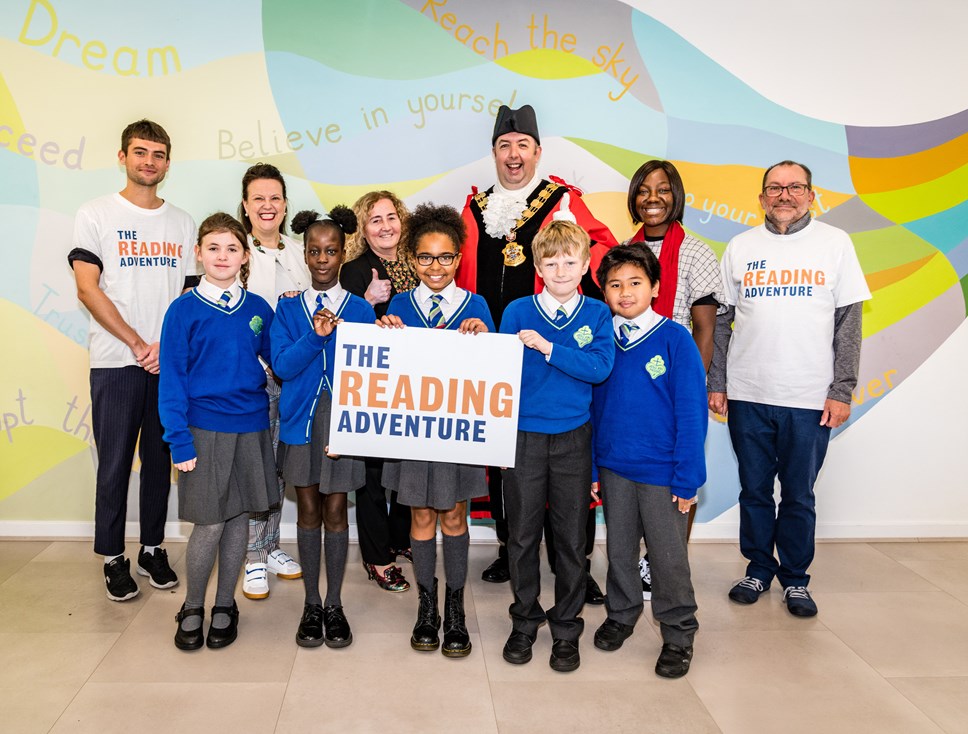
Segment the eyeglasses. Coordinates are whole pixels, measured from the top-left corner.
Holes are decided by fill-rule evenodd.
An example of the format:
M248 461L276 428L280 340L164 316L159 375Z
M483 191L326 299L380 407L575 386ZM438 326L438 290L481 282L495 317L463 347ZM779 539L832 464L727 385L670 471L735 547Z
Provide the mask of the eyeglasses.
M801 196L811 188L808 185L797 183L786 186L774 185L768 185L763 188L763 192L767 197L774 198L779 196L785 189L791 196Z
M422 266L430 266L435 260L442 266L446 267L453 264L457 256L455 253L445 253L435 256L425 253L418 253L415 257L416 262Z

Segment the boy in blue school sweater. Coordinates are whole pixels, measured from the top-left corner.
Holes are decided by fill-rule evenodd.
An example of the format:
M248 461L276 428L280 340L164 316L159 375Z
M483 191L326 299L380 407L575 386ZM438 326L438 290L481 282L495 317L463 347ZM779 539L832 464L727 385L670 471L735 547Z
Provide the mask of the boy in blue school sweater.
M644 243L610 249L597 271L606 301L615 315L612 322L616 350L614 367L608 379L594 388L592 410L595 461L606 519L608 561L606 604L608 617L595 634L595 647L607 651L616 651L631 634L643 607L638 564L640 538L646 537L652 573L652 614L659 623L664 644L654 670L660 677L679 678L688 672L698 623L687 552L688 514L706 477L704 447L708 419L704 364L693 339L684 327L655 313L650 306L659 289L660 266L656 257Z
M610 312L604 303L584 297L577 290L590 264L589 235L573 222L557 220L540 230L532 245L535 267L545 286L540 293L511 302L502 316L501 333L517 334L527 348L524 353L515 466L504 473L504 497L509 529L509 564L514 601L510 607L512 630L503 650L503 658L514 665L530 662L538 627L547 619L553 639L550 667L561 672L576 670L580 663L578 639L584 628L580 617L585 591L585 530L591 482L591 437L590 408L593 385L605 380L612 368L614 353ZM540 605L539 549L546 506L556 539L555 605L546 612Z

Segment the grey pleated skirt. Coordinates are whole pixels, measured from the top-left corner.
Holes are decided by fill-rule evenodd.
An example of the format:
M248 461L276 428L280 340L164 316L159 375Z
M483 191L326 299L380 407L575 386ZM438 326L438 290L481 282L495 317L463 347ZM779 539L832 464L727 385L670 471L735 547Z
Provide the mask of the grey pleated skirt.
M324 390L320 396L314 416L310 444L290 445L280 441L278 448L277 461L285 481L297 487L307 487L318 483L321 494L344 493L356 490L365 484L365 462L358 457L343 456L337 459L327 456L324 450L329 443L329 432L331 412L331 396Z
M268 510L277 492L277 474L269 430L239 434L217 432L191 427L198 462L192 472L178 472L178 504L179 518L197 524L213 524L223 522L244 513L262 512Z
M401 504L413 507L429 507L439 510L450 510L459 502L485 495L487 491L485 467L450 463L387 459L384 464L382 483L386 487L397 492L397 500Z

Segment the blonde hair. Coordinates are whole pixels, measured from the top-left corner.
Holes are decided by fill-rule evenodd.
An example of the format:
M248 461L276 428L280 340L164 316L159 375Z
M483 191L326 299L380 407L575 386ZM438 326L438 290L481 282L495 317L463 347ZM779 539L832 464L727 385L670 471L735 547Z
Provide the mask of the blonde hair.
M558 255L576 255L584 261L590 260L590 237L583 228L572 222L561 220L554 220L539 231L532 242L532 253L536 263L545 258L554 257Z
M401 224L401 235L397 253L398 258L404 256L401 245L406 241L409 212L404 203L394 193L384 190L379 190L366 193L356 201L352 208L357 218L357 232L347 238L346 247L346 263L354 260L362 255L370 247L365 238L365 227L374 206L381 200L389 200L394 207Z

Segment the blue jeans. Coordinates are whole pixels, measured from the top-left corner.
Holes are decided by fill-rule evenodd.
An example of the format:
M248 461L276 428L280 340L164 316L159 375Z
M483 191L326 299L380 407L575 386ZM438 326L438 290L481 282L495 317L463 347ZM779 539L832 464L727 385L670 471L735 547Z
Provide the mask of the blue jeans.
M824 460L829 440L830 428L818 425L823 411L778 406L731 400L728 405L728 426L733 447L738 461L740 484L740 545L742 553L749 561L746 573L768 585L775 576L783 586L807 586L810 577L807 571L814 557L816 518L814 484ZM774 500L774 484L777 477L780 483L780 502L778 510ZM774 546L779 559L774 558Z

